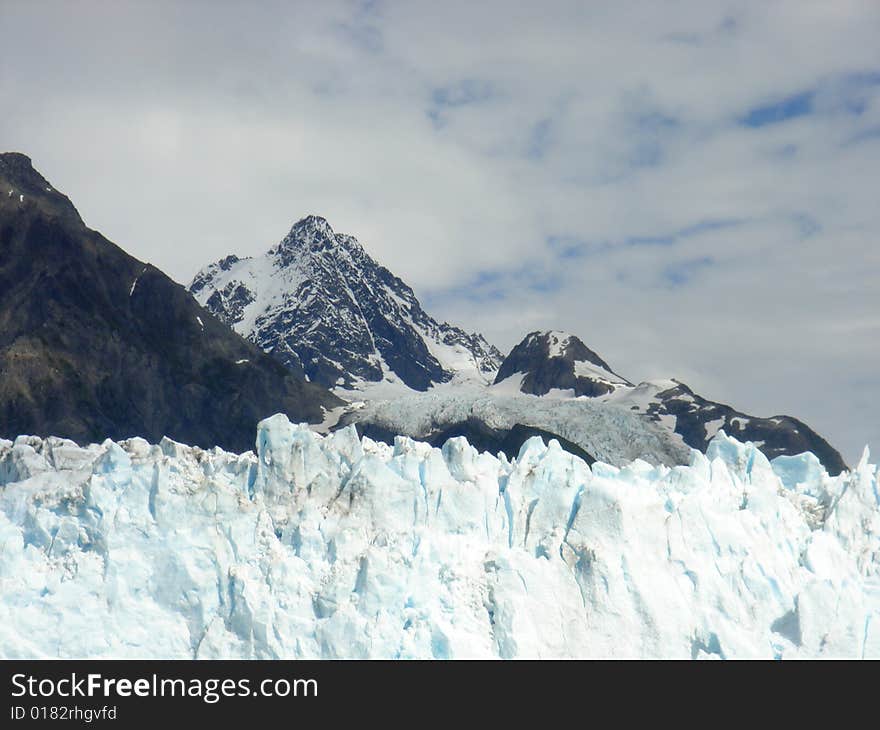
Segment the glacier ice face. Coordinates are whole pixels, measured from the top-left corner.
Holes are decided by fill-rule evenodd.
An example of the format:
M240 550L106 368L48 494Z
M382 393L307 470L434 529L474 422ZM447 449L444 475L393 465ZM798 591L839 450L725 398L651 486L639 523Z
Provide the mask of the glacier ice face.
M156 446L139 439L80 448L67 440L26 437L0 443L0 657L304 657L880 657L880 514L877 469L864 457L854 471L830 478L811 454L768 461L759 450L719 433L705 456L694 450L690 466L653 466L639 459L620 467L597 462L591 468L553 443L530 439L513 462L478 453L462 439L452 439L440 450L401 436L392 447L357 438L353 426L322 437L278 415L259 424L256 453L235 454L184 446L166 439Z

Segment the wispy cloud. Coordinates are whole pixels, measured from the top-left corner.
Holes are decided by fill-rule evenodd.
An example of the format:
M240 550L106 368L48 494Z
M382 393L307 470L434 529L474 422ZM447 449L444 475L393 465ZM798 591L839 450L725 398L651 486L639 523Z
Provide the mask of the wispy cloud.
M384 49L384 41L380 25L381 19L381 3L377 0L357 0L353 5L353 12L342 20L336 22L334 26L343 40L351 44L358 49L367 53L374 54L381 53Z
M880 139L880 125L871 127L859 131L849 137L843 142L843 146L858 145L867 142L872 142Z
M526 155L529 159L536 160L541 160L545 155L552 141L553 123L552 119L548 118L544 118L537 122L531 129L528 136L528 141Z
M467 78L431 90L430 103L427 114L435 125L442 126L446 123L449 111L468 106L481 104L491 99L497 92L492 82L483 79Z
M674 287L683 286L690 282L695 275L702 270L715 265L715 259L710 256L704 256L702 257L689 259L669 264L664 268L662 276L666 283Z
M799 236L802 238L809 238L821 232L822 226L813 216L808 213L801 212L795 213L791 216Z

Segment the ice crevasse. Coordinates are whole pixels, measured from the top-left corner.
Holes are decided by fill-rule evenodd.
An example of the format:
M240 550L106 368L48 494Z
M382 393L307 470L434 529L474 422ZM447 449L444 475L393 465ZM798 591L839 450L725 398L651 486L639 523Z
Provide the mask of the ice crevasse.
M590 467L552 442L530 439L513 462L474 450L464 439L451 439L441 450L400 436L393 447L358 438L353 426L322 437L277 415L259 424L255 451L240 455L185 446L166 439L156 446L139 439L81 447L63 439L26 437L0 442L0 657L320 658L603 657L737 658L880 657L880 499L877 470L865 454L856 469L831 478L812 454L767 460L755 447L718 434L705 455L694 451L689 466L653 466L639 459L619 469L599 462Z

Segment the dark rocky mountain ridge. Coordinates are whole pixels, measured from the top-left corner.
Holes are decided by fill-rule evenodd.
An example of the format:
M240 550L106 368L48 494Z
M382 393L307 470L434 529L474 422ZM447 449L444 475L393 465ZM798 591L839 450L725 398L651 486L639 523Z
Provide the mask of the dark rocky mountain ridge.
M337 398L318 386L304 382L199 306L188 292L154 267L132 257L98 233L86 227L69 199L54 189L22 153L0 153L0 402L0 436L11 437L21 434L66 437L81 442L142 436L155 443L164 436L195 445L242 451L253 448L257 421L279 411L298 421L320 422L326 409L341 404Z
M531 438L538 436L547 444L554 439L559 443L562 449L582 459L588 464L594 464L596 459L583 448L559 435L538 427L516 423L509 428L493 428L478 418L472 417L464 421L457 422L418 437L423 441L440 448L450 439L456 437L464 437L470 445L479 451L495 454L502 453L510 460L516 459L524 443ZM372 422L355 422L358 434L393 446L397 434L390 430Z
M814 453L830 474L835 475L847 468L842 456L823 438L803 422L791 416L781 415L764 418L747 415L727 405L708 400L695 393L686 385L674 380L675 386L659 392L655 401L649 404L645 412L650 419L659 420L664 416L675 416L675 430L689 446L705 452L711 437L721 429L738 440L754 442L769 459L782 455L793 455L809 451Z

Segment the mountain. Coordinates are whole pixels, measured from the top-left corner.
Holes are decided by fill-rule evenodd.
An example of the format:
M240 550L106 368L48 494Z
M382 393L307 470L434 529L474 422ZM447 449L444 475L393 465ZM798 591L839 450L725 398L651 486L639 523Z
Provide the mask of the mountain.
M705 399L677 380L650 381L635 385L613 372L610 366L574 335L556 331L532 332L511 351L498 370L495 386L505 384L525 393L544 396L552 391L573 391L573 396L589 396L605 403L624 407L666 427L681 437L686 445L705 452L712 438L721 430L742 441L753 441L768 458L784 455L793 455L808 451L813 452L831 474L839 474L846 466L840 454L822 437L798 419L788 416L761 418L742 413L729 406Z
M553 390L573 390L575 396L584 395L594 397L605 395L623 386L632 386L629 382L611 371L610 366L576 337L558 331L532 332L516 345L500 366L494 382L498 384L516 375L523 376L518 388L520 392L542 396Z
M187 291L153 266L133 258L97 232L86 227L70 200L52 187L23 154L0 153L0 412L0 435L25 434L66 437L83 442L140 435L155 441L167 436L201 446L243 450L253 447L253 432L259 419L282 410L296 420L319 422L341 402L326 390L300 379L202 308Z
M712 438L721 430L739 440L752 442L769 458L813 452L830 474L837 475L847 467L841 455L823 438L803 422L791 416L781 415L764 418L744 414L727 405L708 400L695 393L686 385L676 380L647 382L623 396L633 401L632 408L644 413L654 421L670 423L675 433L679 434L687 444L704 452Z
M189 289L203 306L291 369L324 386L348 390L383 381L398 382L418 392L455 379L488 382L500 363L503 355L479 334L471 334L446 323L438 323L423 310L412 289L388 270L375 262L354 237L335 233L325 219L311 214L296 223L285 238L264 255L241 259L232 254L197 273Z
M350 427L324 438L277 415L258 425L256 453L207 452L166 440L155 446L139 439L80 448L59 439L0 441L0 524L3 588L0 592L0 658L316 659L321 658L880 658L880 522L878 472L865 455L853 472L830 477L813 455L767 459L753 447L718 434L705 455L692 452L690 465L671 468L636 461L619 468L586 462L536 438L525 443L515 463L478 452L462 438L448 440L441 450L400 437L392 448L357 436Z

